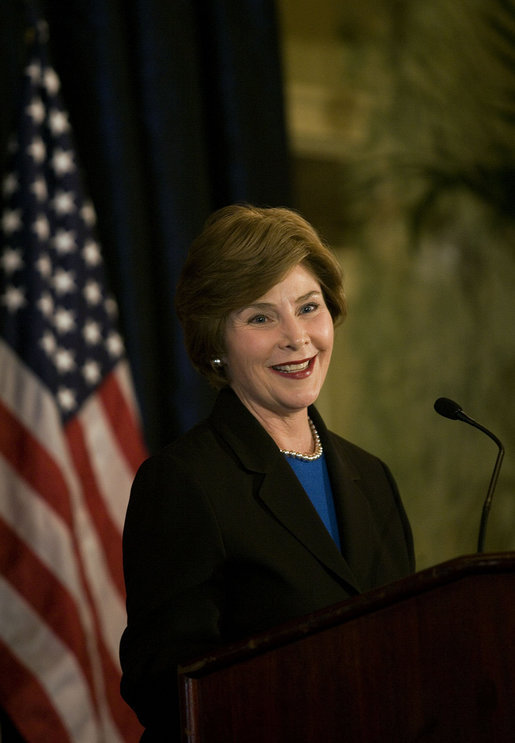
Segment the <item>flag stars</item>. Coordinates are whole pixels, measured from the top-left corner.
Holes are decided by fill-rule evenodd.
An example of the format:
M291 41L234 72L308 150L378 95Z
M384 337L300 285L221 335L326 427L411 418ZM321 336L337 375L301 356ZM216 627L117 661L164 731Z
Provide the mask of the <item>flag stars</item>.
M57 369L60 373L68 373L73 371L76 367L76 365L73 352L70 350L62 347L58 347L55 351L53 358L55 365Z
M89 305L99 305L102 300L102 291L100 286L97 281L92 280L88 280L85 285L83 292L84 297Z
M53 244L56 250L59 255L64 255L72 253L76 246L76 232L71 230L58 229L53 240Z
M41 79L42 72L40 62L34 61L27 66L26 70L26 74L29 76L33 83L39 83Z
M31 143L27 148L27 152L32 158L36 164L41 164L44 162L46 155L46 148L44 143L41 137L35 136Z
M56 311L54 315L54 325L59 333L64 334L72 332L76 327L75 313L60 306Z
M52 263L48 254L41 254L35 263L36 267L40 274L42 278L48 279L51 275L52 271Z
M7 307L8 311L13 312L13 313L25 306L27 302L23 290L13 286L8 286L5 292L1 299L2 303Z
M54 96L58 93L60 86L60 82L58 77L56 73L52 67L46 67L43 74L43 83L46 89L50 96Z
M52 332L48 330L44 332L40 341L40 345L48 356L52 358L56 350L57 346L55 337Z
M73 192L57 191L53 201L53 207L56 213L60 216L69 215L75 211L75 202Z
M84 379L88 384L92 386L96 384L100 381L101 377L101 368L98 362L90 359L85 362L82 368L82 374Z
M111 357L115 358L120 357L123 353L124 349L123 342L120 335L114 331L109 334L106 342L107 350Z
M73 292L75 289L75 274L71 271L66 271L63 269L57 269L53 277L52 283L58 295L62 295Z
M108 315L112 321L116 321L118 318L118 307L116 302L113 297L107 297L105 301L105 308Z
M59 387L57 394L57 400L60 407L62 411L68 413L74 410L76 406L76 398L74 393L71 389L64 387Z
M92 320L88 320L84 323L83 332L83 337L85 341L89 345L95 345L99 344L102 338L102 329L100 324Z
M75 169L72 152L57 148L54 153L51 159L51 165L55 172L59 176L63 176L71 172Z
M81 215L86 225L91 228L96 224L96 213L92 203L87 201L83 206L81 210Z
M41 313L47 318L51 318L53 314L54 310L54 302L52 297L49 292L43 292L37 303L37 306Z
M92 267L98 266L102 261L100 252L98 244L93 240L88 240L85 245L82 252L83 258L87 266Z
M41 242L45 242L48 238L50 233L50 228L49 223L47 217L43 214L39 214L33 224L32 228Z
M69 122L67 116L64 112L57 109L52 109L49 114L49 126L51 131L53 135L58 136L63 134L68 131L70 127Z
M5 176L2 187L3 194L8 197L15 193L18 187L18 180L14 173L10 173Z
M9 235L21 229L22 224L21 215L21 209L16 209L14 210L6 210L2 216L2 228L5 234Z
M6 274L12 274L23 267L23 262L21 250L16 248L6 248L6 249L0 258L0 263Z
M97 220L93 203L83 198L78 180L78 165L68 134L71 128L68 115L54 95L60 86L54 70L34 62L24 83L35 81L37 87L30 92L26 91L22 122L15 137L9 140L9 158L16 164L0 180L0 194L6 203L0 217L0 226L4 239L0 254L0 311L11 337L22 340L24 353L28 341L30 347L26 362L51 390L63 421L69 420L124 354L123 339L112 328L111 321L115 321L115 301L106 292L103 282L101 246L95 240L94 228Z
M41 176L37 176L34 180L30 187L36 198L40 202L44 202L47 198L48 194L47 185L45 179Z
M27 106L26 111L36 125L40 125L43 121L45 117L45 109L43 104L40 98L36 98L31 101L30 106Z

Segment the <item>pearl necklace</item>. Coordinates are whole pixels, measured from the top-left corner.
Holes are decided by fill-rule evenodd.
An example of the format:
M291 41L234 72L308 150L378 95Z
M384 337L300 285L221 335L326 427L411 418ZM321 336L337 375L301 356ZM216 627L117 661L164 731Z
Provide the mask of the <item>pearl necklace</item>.
M312 434L315 445L314 452L311 454L305 454L297 451L280 449L280 452L285 455L309 462L319 459L323 453L323 447L321 443L319 435L311 419L308 416L308 421Z

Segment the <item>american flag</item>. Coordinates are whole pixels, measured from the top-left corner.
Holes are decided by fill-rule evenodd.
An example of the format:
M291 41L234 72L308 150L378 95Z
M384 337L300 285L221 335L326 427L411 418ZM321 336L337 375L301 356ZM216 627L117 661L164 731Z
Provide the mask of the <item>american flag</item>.
M126 620L121 559L121 533L132 477L145 455L123 342L116 329L116 304L106 291L100 247L95 238L95 215L82 190L68 117L61 103L58 77L48 62L44 24L37 23L28 49L29 58L20 90L22 101L16 134L9 147L9 164L3 184L0 238L0 606L0 705L29 743L114 743L139 740L141 726L119 695L118 644Z

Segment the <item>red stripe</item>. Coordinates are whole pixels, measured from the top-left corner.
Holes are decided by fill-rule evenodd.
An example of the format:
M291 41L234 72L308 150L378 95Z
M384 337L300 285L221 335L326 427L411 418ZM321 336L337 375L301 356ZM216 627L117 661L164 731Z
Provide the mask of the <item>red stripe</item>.
M0 696L5 710L24 738L32 743L71 743L71 739L59 715L53 706L51 700L42 686L26 667L21 664L6 645L0 640L1 671L0 676Z
M73 522L70 505L68 488L59 466L32 434L0 401L0 451L19 475L23 479L34 489L71 529Z
M68 489L59 466L26 427L0 402L0 451L19 474L65 522L70 529L79 564L80 574L94 619L96 639L105 676L106 697L113 720L128 742L138 741L142 730L134 714L122 699L119 693L120 673L101 639L102 634L95 604L84 573L73 525ZM78 424L73 423L67 430L67 436L75 465L79 468L84 490L95 525L106 549L107 563L112 572L116 584L124 596L121 563L121 536L107 513L91 469L82 431ZM25 720L28 707L24 696L22 702L13 704L8 711L18 727ZM35 733L32 738L27 734L28 740L43 741L51 740L56 743L67 740L59 737L57 724L54 738L46 732L37 738L39 723L37 719L29 727L28 733ZM32 686L40 693L42 687L25 671L23 675L28 685L29 705ZM43 703L51 709L51 703L47 698ZM41 710L45 709L41 701Z
M68 527L72 521L70 514L67 488L60 470L38 442L0 402L0 450L12 465L36 492L39 492L62 518L66 517ZM109 653L101 640L102 634L94 600L85 575L74 530L70 529L74 548L77 555L81 580L86 591L87 599L94 618L94 631L105 674L106 695L113 720L118 727L123 730L128 741L137 740L141 730L134 715L124 702L119 694L120 672L111 659ZM121 574L121 535L118 531L108 551L113 553L115 564L114 570L110 557L108 565L118 577L117 585L123 589ZM20 704L13 713L13 719L18 726L25 714ZM84 448L82 433L78 427L80 439L77 445L77 437L68 436L75 441L76 448ZM48 736L40 739L45 741L54 739Z
M82 621L76 605L71 595L24 542L14 533L0 517L0 562L5 566L4 575L42 620L70 650L76 658L85 678L85 682L89 687L93 706L97 707L93 677Z
M148 456L138 423L128 402L118 382L116 372L112 372L104 380L97 393L104 408L114 434L131 470L135 473L142 461Z
M67 424L66 434L75 469L80 479L83 493L87 506L105 555L107 567L121 596L125 598L125 590L122 566L122 557L121 534L111 517L95 477L82 429L78 418L74 418Z
M101 655L103 667L103 675L105 680L106 690L106 697L113 720L126 743L136 743L140 740L143 730L134 712L125 702L120 694L120 669L114 665L106 649L102 647Z

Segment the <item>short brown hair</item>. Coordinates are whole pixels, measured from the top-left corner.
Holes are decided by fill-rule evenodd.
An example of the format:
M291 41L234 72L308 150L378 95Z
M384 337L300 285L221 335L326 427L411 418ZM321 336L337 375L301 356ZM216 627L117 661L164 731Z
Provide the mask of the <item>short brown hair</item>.
M334 323L343 320L346 314L346 305L341 267L336 258L311 225L295 211L285 208L262 208L249 205L231 205L214 212L207 220L201 233L192 244L177 286L175 301L177 313L184 331L186 348L193 365L217 388L228 385L223 368L213 368L212 359L223 357L226 322L229 315L259 298L285 277L295 266L302 264L315 276L320 285L328 308Z

